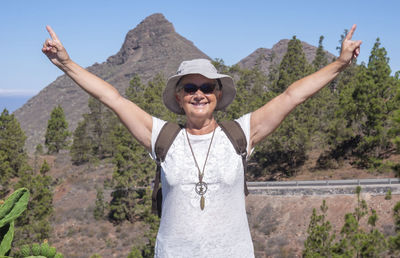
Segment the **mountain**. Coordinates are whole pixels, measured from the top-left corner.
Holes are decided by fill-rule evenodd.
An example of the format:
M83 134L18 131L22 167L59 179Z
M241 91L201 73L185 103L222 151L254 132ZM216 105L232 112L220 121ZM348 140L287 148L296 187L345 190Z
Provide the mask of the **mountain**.
M86 69L115 86L122 95L126 90L132 77L137 73L145 83L158 73L162 73L167 77L175 73L177 68L182 61L197 58L210 58L202 52L190 41L175 32L173 25L161 14L154 14L144 19L136 28L129 31L121 48L118 53L109 57L106 61L100 64L96 63ZM73 132L81 118L81 116L88 111L87 104L88 98L88 94L81 89L69 78L64 74L46 87L37 95L32 98L24 105L13 113L20 123L27 136L26 144L26 148L29 153L33 152L38 143L44 144L44 137L50 113L55 106L61 105L64 110L69 126L69 130Z
M282 39L272 47L272 49L263 48L259 48L249 55L238 62L240 68L250 69L257 65L259 66L260 70L267 74L268 74L271 68L277 65L279 65L287 51L289 39ZM305 42L301 42L307 60L310 64L314 60L316 53L317 48ZM328 58L328 61L332 61L335 57L334 55L326 51L326 54Z

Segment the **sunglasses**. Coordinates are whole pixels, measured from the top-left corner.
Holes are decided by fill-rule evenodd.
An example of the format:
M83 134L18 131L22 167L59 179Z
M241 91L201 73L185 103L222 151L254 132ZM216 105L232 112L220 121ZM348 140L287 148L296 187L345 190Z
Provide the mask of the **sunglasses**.
M216 85L216 84L209 83L205 83L199 86L196 85L191 83L190 83L183 85L183 89L186 93L193 94L199 90L203 92L205 94L210 94L214 92Z

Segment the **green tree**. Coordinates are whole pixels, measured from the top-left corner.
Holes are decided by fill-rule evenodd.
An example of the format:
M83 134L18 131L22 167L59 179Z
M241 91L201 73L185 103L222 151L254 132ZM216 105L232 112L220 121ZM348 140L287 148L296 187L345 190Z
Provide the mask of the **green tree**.
M2 198L6 195L9 190L10 185L9 183L9 179L18 176L28 168L27 161L27 156L24 150L24 146L26 137L14 115L9 113L5 108L0 116L0 185L0 198Z
M81 164L91 160L102 159L112 156L114 149L112 135L112 131L114 130L115 126L119 124L115 115L103 104L95 98L89 98L88 104L89 112L83 115L84 120L80 122L74 132L73 137L73 141L70 152L72 161L76 164Z
M294 36L289 42L287 50L280 64L279 69L279 75L277 83L273 87L273 91L277 93L282 93L290 85L294 82L304 77L312 72L312 67L308 63L306 59L305 54L302 47L301 41Z
M95 208L93 212L94 218L97 220L104 218L105 208L104 196L104 192L103 189L99 188L96 188L97 193L96 197L96 201Z
M35 153L39 154L37 155L41 155L45 152L43 152L43 148L42 144L37 144L35 149Z
M49 118L45 138L45 144L47 147L49 153L58 153L62 149L68 146L67 138L70 134L68 131L68 124L65 118L65 115L62 107L59 105L53 109L50 115L50 120Z
M92 147L92 143L89 137L88 136L88 130L87 126L88 122L84 119L83 121L79 122L79 123L73 134L73 142L70 151L71 159L74 164L81 164L89 161L92 156L92 151L91 153Z
M15 242L15 246L20 246L23 244L29 244L37 242L42 242L46 239L49 239L51 230L51 225L49 220L53 210L52 200L53 200L52 178L50 176L42 175L35 175L30 171L21 176L16 186L17 188L24 187L30 190L30 198L27 209L16 221Z
M371 52L368 65L362 64L356 68L350 69L350 72L354 73L353 79L346 77L342 77L343 81L338 83L344 87L338 87L339 93L338 108L332 121L327 139L331 147L329 153L325 157L329 156L337 160L349 154L356 158L356 165L362 167L376 167L382 165L381 160L390 153L391 146L389 132L391 122L390 118L394 112L397 104L395 100L396 79L390 75L390 69L386 50L380 46L380 42L378 38Z
M371 214L367 221L371 231L368 232L362 229L360 225L361 219L368 214L368 210L367 203L361 197L361 187L356 187L357 205L354 212L345 215L345 222L341 231L342 238L338 244L337 249L341 253L351 254L352 257L382 257L383 253L387 250L387 243L382 233L374 227L378 218L375 210L371 209Z
M320 208L322 214L318 215L314 207L309 226L307 230L308 236L306 240L304 245L305 249L303 252L303 257L332 257L333 251L333 242L335 238L335 234L332 233L332 227L329 221L326 220L326 215L328 208L324 199L323 203Z
M92 154L100 159L102 159L108 156L111 156L113 152L112 137L111 138L112 131L117 123L116 118L110 110L106 106L96 99L90 97L88 104L89 109L89 113L85 117L88 123L89 138L91 142Z
M313 211L308 230L308 236L305 242L305 248L303 252L303 257L383 257L386 253L388 249L387 241L384 236L376 227L376 223L378 219L376 211L372 209L369 215L367 204L361 197L361 187L356 187L357 205L354 212L345 214L345 221L340 233L340 239L334 243L333 241L335 237L331 232L331 227L329 221L325 221L327 208L325 201L321 207L322 214L317 216L315 208ZM361 221L368 215L367 223L370 230L365 230L361 225ZM393 238L391 242L394 249L395 245L400 240Z
M45 175L49 170L50 172L50 167L46 160L44 160L40 169L40 173L43 175Z
M395 227L396 235L394 236L390 236L388 240L389 245L389 249L390 253L396 255L394 256L399 256L400 254L400 202L397 202L393 209L393 215Z
M310 136L314 130L313 126L315 118L309 115L312 109L309 100L295 109L283 122L277 130L266 139L266 141L258 145L253 156L253 160L258 164L254 168L249 168L249 172L255 176L264 176L271 173L274 178L293 175L301 165L303 165L307 158L307 152L310 147ZM288 49L279 67L279 75L276 83L270 86L271 92L266 93L261 101L265 103L270 99L281 93L294 82L304 77L312 72L312 67L308 64L303 51L301 42L295 36L288 44Z
M267 83L268 78L260 70L258 66L255 66L252 70L245 69L241 69L238 67L234 67L228 71L228 74L231 74L232 77L236 77L240 78L236 82L236 87L237 93L235 98L231 105L229 105L226 111L217 112L216 117L217 121L228 120L232 120L237 118L245 114L253 111L257 109L263 105L267 102L267 97L265 94Z
M328 59L324 50L323 45L324 36L321 35L319 41L318 47L316 51L316 55L312 63L313 66L315 71L316 71L322 68L328 64Z

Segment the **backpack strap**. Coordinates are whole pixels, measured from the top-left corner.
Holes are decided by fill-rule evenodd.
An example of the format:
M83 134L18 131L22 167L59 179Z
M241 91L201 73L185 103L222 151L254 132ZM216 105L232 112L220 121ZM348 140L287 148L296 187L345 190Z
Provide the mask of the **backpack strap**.
M238 154L242 157L242 161L244 170L244 192L246 196L250 193L249 192L247 188L246 180L247 164L247 142L246 137L241 127L238 122L234 121L222 121L224 122L219 122L219 125L231 142L235 149L237 154Z
M161 217L161 206L162 198L160 186L161 174L161 164L165 159L167 153L174 140L180 131L181 130L181 126L177 124L170 122L166 122L162 128L159 134L155 143L155 149L157 168L154 183L152 195L152 212L160 217Z

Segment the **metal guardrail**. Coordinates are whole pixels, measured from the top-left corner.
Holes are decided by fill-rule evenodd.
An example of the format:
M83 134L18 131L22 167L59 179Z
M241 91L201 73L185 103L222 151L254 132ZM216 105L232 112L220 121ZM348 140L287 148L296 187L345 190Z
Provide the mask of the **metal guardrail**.
M359 186L366 185L391 185L400 184L400 178L385 178L383 179L362 179L340 180L320 180L298 181L279 181L257 182L247 182L248 187L252 188L261 187L294 187L317 186L354 186L361 185Z

